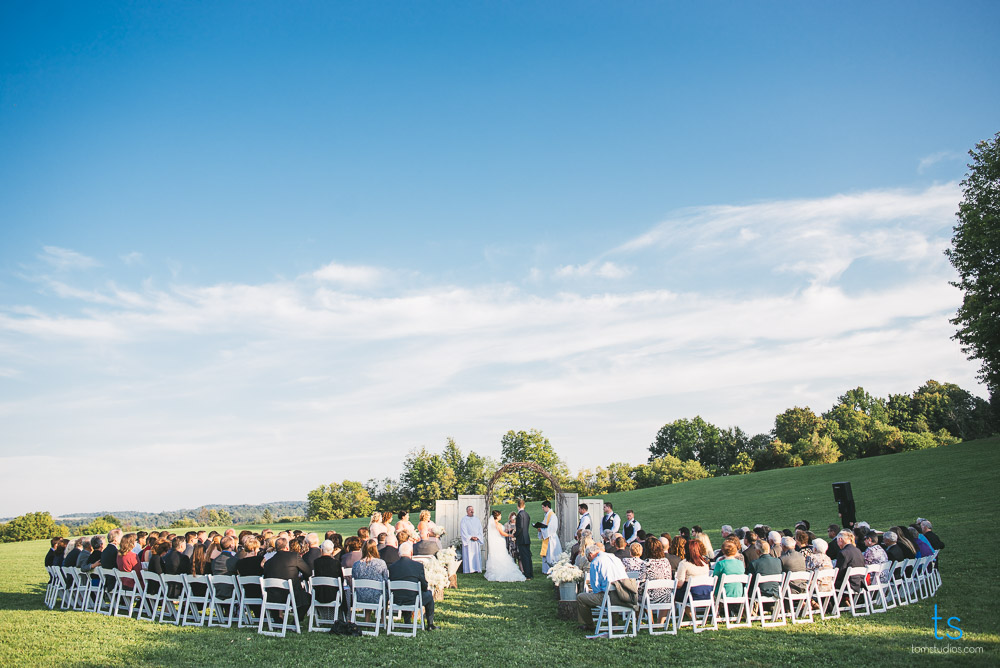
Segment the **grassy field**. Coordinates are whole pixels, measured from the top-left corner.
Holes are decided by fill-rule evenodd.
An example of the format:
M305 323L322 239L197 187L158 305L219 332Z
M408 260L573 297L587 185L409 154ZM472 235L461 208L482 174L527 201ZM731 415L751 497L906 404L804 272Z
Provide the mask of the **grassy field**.
M928 516L947 547L941 558L944 584L935 598L879 615L765 630L758 628L665 636L618 640L586 640L573 622L557 620L554 590L541 576L527 584L492 584L477 575L460 575L459 590L449 590L437 614L440 630L413 638L344 638L314 633L280 639L259 637L248 630L184 628L74 612L49 611L43 607L45 540L0 546L0 665L37 665L54 661L69 665L249 665L263 662L314 665L359 661L367 665L607 665L611 663L682 662L689 665L744 664L766 666L793 664L907 665L911 664L996 665L1000 662L1000 614L995 606L998 599L998 552L982 542L989 519L998 517L997 493L1000 489L1000 439L989 439L955 446L823 466L765 472L744 476L699 481L608 496L621 512L632 507L647 530L674 532L680 525L702 524L718 544L718 526L766 523L783 529L804 518L817 527L837 520L830 483L851 480L860 518L880 529ZM960 640L935 640L932 617L936 604L940 617L958 617L965 636ZM984 648L981 654L914 655L911 646ZM351 532L361 525L360 519L285 526ZM529 512L539 514L538 504L529 504Z

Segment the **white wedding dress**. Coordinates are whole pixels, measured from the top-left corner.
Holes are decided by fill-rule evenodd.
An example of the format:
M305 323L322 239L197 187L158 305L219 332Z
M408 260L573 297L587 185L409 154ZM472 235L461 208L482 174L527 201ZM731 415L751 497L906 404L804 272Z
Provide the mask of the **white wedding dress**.
M496 521L491 519L488 524L487 535L488 556L486 566L485 579L490 581L503 582L523 582L525 578L507 550L505 538L498 531Z

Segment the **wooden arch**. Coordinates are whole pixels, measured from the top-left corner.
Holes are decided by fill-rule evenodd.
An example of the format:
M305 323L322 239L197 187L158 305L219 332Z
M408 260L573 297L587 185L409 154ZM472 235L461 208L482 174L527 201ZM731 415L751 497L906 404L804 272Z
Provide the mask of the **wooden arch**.
M487 516L489 514L492 506L493 490L495 484L503 474L509 471L520 468L526 468L545 477L552 486L556 496L561 495L562 491L561 487L557 479L541 466L533 462L511 462L500 467L494 474L488 482L485 498ZM556 499L553 499L552 503L556 504Z

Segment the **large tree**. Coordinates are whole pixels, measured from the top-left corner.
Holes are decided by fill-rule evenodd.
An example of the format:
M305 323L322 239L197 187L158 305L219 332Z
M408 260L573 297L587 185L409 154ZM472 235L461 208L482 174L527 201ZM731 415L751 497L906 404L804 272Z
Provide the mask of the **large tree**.
M964 195L957 214L958 223L954 228L952 247L945 252L960 276L953 284L964 292L963 302L952 322L959 327L954 337L961 343L966 354L980 362L980 379L988 386L996 411L1000 386L1000 131L992 139L981 141L969 153L973 160L968 165L969 171L962 183Z
M654 441L649 448L649 461L670 455L682 460L694 459L706 465L714 464L715 456L720 445L721 436L719 428L698 416L692 419L682 418L666 424L659 430Z
M529 461L538 464L561 483L568 480L569 471L565 463L560 459L550 442L540 431L533 429L527 432L510 430L501 438L502 454L501 464L524 461ZM552 489L544 477L527 469L516 469L504 475L507 494L529 500L539 500L550 497Z

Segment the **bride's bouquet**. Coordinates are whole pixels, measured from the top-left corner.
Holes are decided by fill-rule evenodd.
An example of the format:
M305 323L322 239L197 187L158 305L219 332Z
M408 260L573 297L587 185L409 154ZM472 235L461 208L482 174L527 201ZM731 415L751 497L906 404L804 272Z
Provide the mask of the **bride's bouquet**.
M578 582L584 578L584 574L582 570L570 562L570 552L563 552L555 564L549 569L548 578L556 585Z

